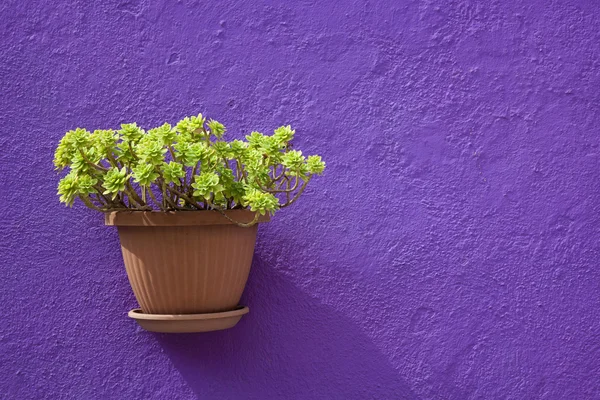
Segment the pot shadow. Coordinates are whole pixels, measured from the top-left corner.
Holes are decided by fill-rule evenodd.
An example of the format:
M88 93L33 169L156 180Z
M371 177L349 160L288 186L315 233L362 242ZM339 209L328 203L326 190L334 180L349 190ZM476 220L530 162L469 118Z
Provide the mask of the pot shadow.
M270 267L255 254L250 279L241 303L250 306L250 312L231 330L197 334L153 334L189 386L198 398L243 399L416 399L415 395L382 353L355 323L329 306L323 304L299 290L289 278Z

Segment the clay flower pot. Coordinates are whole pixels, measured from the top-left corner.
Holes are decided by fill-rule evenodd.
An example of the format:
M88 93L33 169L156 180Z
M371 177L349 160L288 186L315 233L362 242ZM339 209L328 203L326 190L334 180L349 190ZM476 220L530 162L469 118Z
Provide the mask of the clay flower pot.
M131 211L119 211L105 214L105 224L117 227L127 274L135 296L141 308L133 310L129 313L144 329L160 332L197 332L231 328L249 309L238 305L247 280L251 265L258 228L258 224L248 228L238 226L216 211L151 212ZM252 221L255 214L248 210L228 210L227 215L233 220L245 223ZM259 222L268 222L269 216L260 216Z

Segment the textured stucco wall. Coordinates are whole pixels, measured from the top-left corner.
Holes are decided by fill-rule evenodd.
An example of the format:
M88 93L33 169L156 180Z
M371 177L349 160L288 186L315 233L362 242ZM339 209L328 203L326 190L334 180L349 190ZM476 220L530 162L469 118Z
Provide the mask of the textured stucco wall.
M0 303L0 399L58 398L111 399L600 399L599 149L600 143L600 9L595 1L310 1L259 3L248 1L3 1L0 5L0 132ZM114 127L133 120L149 127L201 111L227 124L231 137L290 123L297 129L297 147L322 154L328 163L327 175L314 181L303 199L261 228L253 268L243 300L252 310L234 330L200 335L156 335L140 330L125 314L136 305L126 279L115 230L102 225L102 216L83 208L64 209L55 198L56 177L51 166L52 150L64 131L76 127Z

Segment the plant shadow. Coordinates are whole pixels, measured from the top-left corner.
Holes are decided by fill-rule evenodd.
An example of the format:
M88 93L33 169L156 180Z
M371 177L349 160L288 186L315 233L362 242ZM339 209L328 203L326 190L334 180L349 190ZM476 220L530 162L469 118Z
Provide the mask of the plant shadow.
M382 353L355 323L329 306L319 302L297 288L289 278L275 270L255 255L247 290L240 303L250 305L250 312L231 330L197 334L155 334L158 341L176 368L198 398L245 399L416 399L415 395Z

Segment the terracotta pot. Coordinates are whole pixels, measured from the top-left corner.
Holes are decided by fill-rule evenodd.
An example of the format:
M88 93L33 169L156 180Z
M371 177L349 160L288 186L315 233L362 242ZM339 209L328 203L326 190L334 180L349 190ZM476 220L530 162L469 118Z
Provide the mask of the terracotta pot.
M218 313L236 309L248 278L259 224L249 228L240 227L232 223L218 211L146 212L126 211L106 214L105 224L117 226L127 274L136 298L143 314L193 314ZM255 214L247 210L232 210L227 212L229 217L240 222L251 222ZM268 222L269 216L261 216L258 222Z

